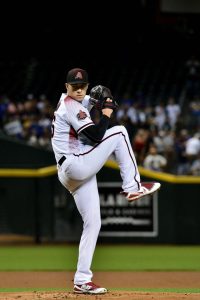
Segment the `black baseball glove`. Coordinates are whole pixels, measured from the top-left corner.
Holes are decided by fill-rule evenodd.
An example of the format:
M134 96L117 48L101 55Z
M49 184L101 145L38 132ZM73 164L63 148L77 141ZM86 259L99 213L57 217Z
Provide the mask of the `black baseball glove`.
M101 111L104 108L109 108L113 110L116 110L118 107L118 105L116 101L114 100L112 95L110 89L106 87L101 85L96 85L98 86L93 87L90 92L90 100L91 104L95 106L95 108ZM107 100L109 97L112 101L107 102Z

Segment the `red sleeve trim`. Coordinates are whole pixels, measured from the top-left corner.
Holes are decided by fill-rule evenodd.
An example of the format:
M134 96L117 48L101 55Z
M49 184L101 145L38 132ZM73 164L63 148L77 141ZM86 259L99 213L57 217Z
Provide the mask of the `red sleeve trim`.
M86 124L81 127L77 130L77 133L79 133L84 129L90 126L94 125L94 123L92 122L90 122Z

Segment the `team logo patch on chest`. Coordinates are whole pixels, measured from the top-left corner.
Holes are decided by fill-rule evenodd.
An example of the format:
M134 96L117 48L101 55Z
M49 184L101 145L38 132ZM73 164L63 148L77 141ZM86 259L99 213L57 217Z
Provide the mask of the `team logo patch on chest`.
M82 120L86 118L87 116L87 114L83 111L81 109L77 115L78 120Z

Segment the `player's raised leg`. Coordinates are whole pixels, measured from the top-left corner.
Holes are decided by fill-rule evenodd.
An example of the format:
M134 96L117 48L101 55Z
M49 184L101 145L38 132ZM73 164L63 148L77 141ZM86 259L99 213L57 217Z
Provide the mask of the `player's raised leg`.
M136 192L140 187L140 177L135 158L130 142L126 128L123 126L114 126L106 131L106 133L100 143L93 146L86 145L80 153L74 154L72 159L73 163L70 162L70 167L67 172L70 178L81 182L94 175L101 169L111 154L114 153L117 161L119 165L121 175L123 182L122 188L127 191L135 190ZM80 168L83 172L79 173Z
M115 154L116 160L119 166L122 179L122 188L126 197L130 201L136 200L147 194L151 194L161 187L159 183L154 182L150 184L142 183L140 181L140 176L135 158L127 131L124 126L115 126L107 130L101 142L93 147L91 146L85 146L82 152L74 155L73 162L68 172L68 176L73 180L74 177L77 185L77 180L79 180L79 185L83 181L97 173L103 166L110 155L113 153ZM80 167L82 170L81 175L79 171Z

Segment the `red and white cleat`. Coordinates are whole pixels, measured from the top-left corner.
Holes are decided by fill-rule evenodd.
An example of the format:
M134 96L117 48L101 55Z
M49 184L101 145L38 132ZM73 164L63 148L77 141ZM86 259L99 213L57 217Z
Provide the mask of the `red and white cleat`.
M106 288L101 287L97 285L92 282L90 282L80 285L74 285L74 293L83 294L104 294L108 292Z
M143 182L142 181L140 190L139 190L135 192L121 192L128 200L130 202L137 200L144 196L153 194L155 192L160 189L161 185L160 183L156 182Z

